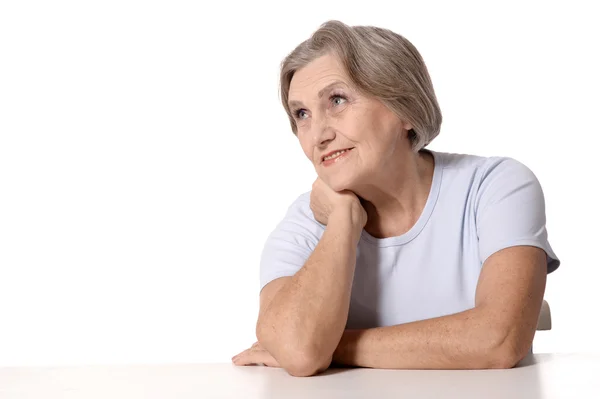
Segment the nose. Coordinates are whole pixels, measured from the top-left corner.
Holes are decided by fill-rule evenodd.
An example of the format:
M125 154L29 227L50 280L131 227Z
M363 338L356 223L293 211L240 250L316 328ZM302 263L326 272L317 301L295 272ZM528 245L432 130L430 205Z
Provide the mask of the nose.
M323 118L313 125L313 145L319 148L324 147L327 143L335 138L335 133L334 129L330 125L328 118Z

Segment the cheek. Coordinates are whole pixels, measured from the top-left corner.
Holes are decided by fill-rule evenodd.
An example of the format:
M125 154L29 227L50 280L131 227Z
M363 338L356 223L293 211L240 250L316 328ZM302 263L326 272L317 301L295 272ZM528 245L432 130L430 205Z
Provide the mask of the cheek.
M341 129L344 133L345 137L352 142L370 145L369 143L377 139L381 135L380 124L376 121L364 119L357 118L345 124Z
M306 157L312 160L313 154L314 149L310 146L310 144L303 142L301 142L301 147Z

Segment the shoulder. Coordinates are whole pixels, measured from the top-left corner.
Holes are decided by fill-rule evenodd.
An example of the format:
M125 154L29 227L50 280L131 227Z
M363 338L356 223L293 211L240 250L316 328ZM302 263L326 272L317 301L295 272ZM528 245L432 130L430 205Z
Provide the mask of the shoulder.
M479 171L478 192L478 197L501 197L519 192L526 193L542 193L540 184L537 178L531 169L523 163L511 157L489 157L481 166Z
M310 206L310 199L311 191L309 191L301 194L294 199L288 207L286 214L286 218L293 219L300 223L305 224L311 225L316 223L319 224L314 217L314 215Z
M481 167L481 172L482 180L488 180L491 178L501 178L505 176L516 177L520 177L535 178L535 176L531 169L523 163L511 157L496 157L488 157Z
M513 220L516 215L537 220L541 223L544 222L545 203L544 194L540 183L536 176L530 168L522 162L513 158L504 156L493 156L485 159L478 168L477 175L474 181L474 189L475 211L479 220L487 214L494 218L503 217Z
M296 241L300 240L312 247L316 246L326 227L315 219L310 204L310 191L301 194L293 200L287 209L285 215L271 234L271 236L285 236L289 239Z
M530 171L523 163L513 158L506 156L483 156L470 154L454 153L447 153L437 152L437 158L441 160L445 170L451 170L468 172L469 171L479 174L483 177L493 171L496 173L508 170L522 169L524 171Z
M455 177L460 176L469 178L474 188L480 190L484 190L495 184L504 183L507 181L517 182L521 180L528 181L537 181L537 178L530 168L520 161L508 156L482 156L469 154L451 153L437 153L437 156L442 162L445 177Z

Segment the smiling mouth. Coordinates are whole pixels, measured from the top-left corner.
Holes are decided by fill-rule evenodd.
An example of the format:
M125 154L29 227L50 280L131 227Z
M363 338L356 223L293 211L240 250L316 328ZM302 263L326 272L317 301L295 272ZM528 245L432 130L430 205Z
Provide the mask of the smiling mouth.
M343 149L335 153L324 157L321 160L322 163L328 161L334 160L347 152L348 152L355 148L353 147L349 148ZM330 157L333 156L332 158Z
M321 163L330 163L341 157L347 153L354 149L354 147L349 147L351 148L345 148L336 152L336 153L329 155L328 156L321 159ZM327 158L333 156L331 155L335 156L332 158Z

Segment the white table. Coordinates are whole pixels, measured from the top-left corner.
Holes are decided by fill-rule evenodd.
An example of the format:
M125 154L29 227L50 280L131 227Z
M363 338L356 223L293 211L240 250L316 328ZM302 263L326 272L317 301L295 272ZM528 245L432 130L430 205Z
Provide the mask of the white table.
M113 399L192 398L196 399L223 398L249 399L262 398L300 398L304 399L333 398L479 398L531 398L600 398L600 355L572 354L536 354L527 358L516 368L505 370L385 370L367 369L330 369L320 375L311 377L292 377L282 369L257 366L235 366L231 364L188 364L91 366L32 368L0 368L0 399L22 398L100 398Z

